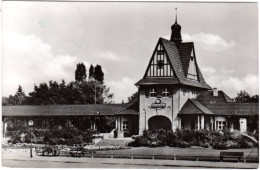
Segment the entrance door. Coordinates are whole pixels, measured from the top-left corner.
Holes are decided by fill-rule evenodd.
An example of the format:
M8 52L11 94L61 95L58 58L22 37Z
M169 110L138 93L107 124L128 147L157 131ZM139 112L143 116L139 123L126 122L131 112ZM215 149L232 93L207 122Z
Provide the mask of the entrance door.
M160 129L171 130L171 123L170 119L164 116L155 116L151 117L148 121L149 130L156 130Z

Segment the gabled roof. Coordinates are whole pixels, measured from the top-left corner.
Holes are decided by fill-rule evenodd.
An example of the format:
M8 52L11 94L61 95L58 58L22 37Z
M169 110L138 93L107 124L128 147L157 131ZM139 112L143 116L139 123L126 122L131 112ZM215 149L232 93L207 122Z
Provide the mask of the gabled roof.
M181 61L178 49L176 45L172 42L168 40L161 38L158 40L161 41L163 46L164 46L166 53L170 60L170 63L173 67L175 73L178 79L181 78L185 78L185 76L183 70Z
M168 79L155 77L151 78L149 77L145 77L137 82L136 85L145 85L156 84L158 81L158 84L181 84L200 88L205 89L211 89L211 88L205 81L203 77L197 64L196 65L198 73L198 77L199 81L195 81L193 80L187 79L185 74L187 74L188 69L189 65L189 61L193 47L193 43L182 43L180 46L180 52L174 42L161 38L160 38L157 44L161 43L165 50L165 52L168 58L176 76L177 77L171 77ZM169 83L165 82L169 79Z
M127 105L125 108L117 112L116 111L116 115L138 115L139 113L139 95L137 96L129 103Z
M237 103L233 102L231 98L222 91L218 91L218 96L213 96L213 92L211 91L203 91L198 95L197 99L191 99L187 100L187 101L182 108L179 114L201 114L209 112L213 113L215 115L227 115L238 116L245 115L243 116L254 115L258 115L259 113L259 103Z
M211 114L211 115L214 114L213 112L208 109L200 103L195 99L188 99L184 106L182 108L180 112L178 113L182 115L185 114Z
M213 96L213 91L211 90L209 91L201 91L197 98L199 102L200 102L205 105L207 105L209 103L219 103L217 104L226 103L233 102L231 98L226 94L223 91L219 90L218 92L218 96Z
M98 110L101 116L102 115L115 115L115 113L127 107L127 104L90 104L88 105L23 105L17 106L19 105L13 106L2 106L2 116L84 116L82 115L90 116L99 115L97 112Z
M185 76L187 76L188 72L189 65L191 56L191 53L193 48L193 44L192 42L189 42L185 43L181 43L180 46L179 52L181 57L180 57L182 64Z

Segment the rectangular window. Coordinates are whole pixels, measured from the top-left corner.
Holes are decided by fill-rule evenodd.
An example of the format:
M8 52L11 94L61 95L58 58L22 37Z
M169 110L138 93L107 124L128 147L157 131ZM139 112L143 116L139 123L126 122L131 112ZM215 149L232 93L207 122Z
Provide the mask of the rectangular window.
M162 93L163 98L164 97L168 97L169 95L169 90L167 88L163 88Z
M217 126L217 130L223 130L224 129L226 125L226 121L216 121Z
M155 88L151 88L149 94L150 97L156 97L156 93Z
M129 122L127 121L123 121L123 130L128 130L129 126Z

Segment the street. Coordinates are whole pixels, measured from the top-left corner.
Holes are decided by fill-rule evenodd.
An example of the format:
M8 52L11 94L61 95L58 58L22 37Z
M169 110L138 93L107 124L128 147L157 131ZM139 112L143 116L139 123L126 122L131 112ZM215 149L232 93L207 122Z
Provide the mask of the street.
M114 168L151 168L155 169L166 168L247 168L245 169L253 168L257 168L259 163L227 162L220 162L198 161L176 160L160 160L154 159L156 160L148 159L119 159L113 158L115 159L107 158L89 158L83 157L79 158L62 156L56 157L41 156L33 155L33 158L30 158L28 150L7 150L2 152L2 166L6 167L19 168Z
M38 160L34 161L24 160L3 160L2 162L2 166L6 167L17 168L108 168L112 169L116 168L125 169L132 169L145 168L150 169L154 168L158 169L162 169L183 168L188 168L190 167L167 166L147 165L141 165L125 164L109 163L107 162L101 163L97 161L96 163L92 162L60 162L56 161L50 162L51 161L46 162Z

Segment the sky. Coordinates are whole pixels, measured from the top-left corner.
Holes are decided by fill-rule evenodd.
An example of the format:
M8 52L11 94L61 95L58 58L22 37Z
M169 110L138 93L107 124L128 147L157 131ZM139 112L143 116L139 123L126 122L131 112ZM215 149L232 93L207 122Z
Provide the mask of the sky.
M105 74L105 83L115 95L114 101L119 104L122 100L127 101L127 97L139 90L134 84L142 78L149 62L156 44L161 36L169 40L171 33L171 26L175 20L175 8L178 8L178 22L182 27L182 38L184 42L194 42L196 55L198 64L207 83L211 86L223 91L231 97L235 97L240 90L245 90L251 94L258 94L259 89L258 60L258 12L257 3L184 3L162 2L50 2L2 1L2 96L14 95L19 85L23 87L26 94L33 91L34 85L51 80L59 82L63 79L67 82L74 81L74 74L77 63L85 63L88 72L90 64L100 64Z

